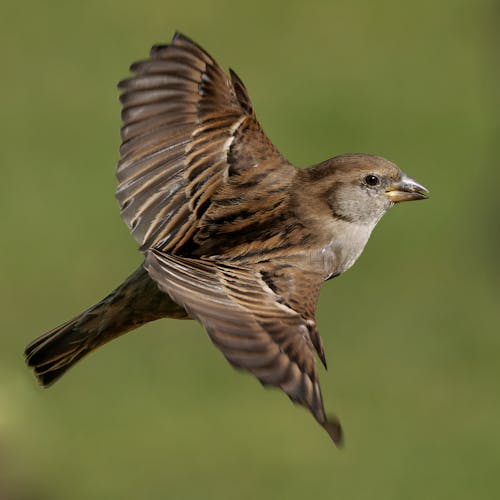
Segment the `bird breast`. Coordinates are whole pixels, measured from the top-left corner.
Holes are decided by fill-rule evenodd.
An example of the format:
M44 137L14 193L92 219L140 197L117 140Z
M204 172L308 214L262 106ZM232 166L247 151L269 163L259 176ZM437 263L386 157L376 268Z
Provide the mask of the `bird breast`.
M329 242L320 249L313 258L317 261L316 265L322 267L326 279L340 274L348 270L356 261L362 252L368 240L373 229L373 226L336 220L335 223L335 230L332 237Z

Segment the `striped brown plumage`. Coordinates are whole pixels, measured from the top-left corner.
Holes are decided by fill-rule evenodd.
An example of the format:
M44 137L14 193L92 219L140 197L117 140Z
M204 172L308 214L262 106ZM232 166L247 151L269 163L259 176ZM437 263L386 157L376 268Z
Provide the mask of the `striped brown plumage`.
M294 171L273 146L262 131L256 120L245 88L235 73L231 72L232 82L215 62L205 51L182 35L176 34L170 45L153 47L149 60L135 64L130 68L136 75L120 83L123 121L121 155L117 171L119 184L116 194L125 221L143 250L154 247L170 253L176 253L191 240L203 216L212 205L212 197L230 179L257 168Z
M262 271L235 266L226 262L203 259L191 259L167 254L153 249L147 255L145 266L150 275L169 296L186 310L191 317L198 320L204 325L212 340L233 366L250 371L265 385L273 385L281 388L292 400L309 408L318 422L326 428L337 443L340 438L340 427L335 418L329 421L325 415L315 362L313 340L318 341L315 321L291 308L282 298L281 294L269 286ZM292 271L289 276L290 284L301 277ZM317 346L324 360L323 347ZM311 278L304 275L306 282Z
M376 222L397 199L396 193L406 192L402 200L425 198L422 186L410 182L392 162L369 155L343 155L304 170L295 169L277 150L262 131L244 84L232 69L227 76L210 55L191 40L177 32L169 45L154 46L148 59L131 65L133 76L120 82L123 124L116 195L123 219L145 255L144 264L107 297L70 321L33 341L26 349L26 358L42 385L49 386L79 359L108 341L147 322L164 317L197 319L206 329L211 339L231 364L256 376L263 384L279 387L295 402L307 407L337 445L342 441L342 432L338 419L325 413L316 364L316 355L326 367L325 351L316 326L315 313L321 283L349 268L361 252ZM371 190L364 180L367 174L376 175L381 187Z

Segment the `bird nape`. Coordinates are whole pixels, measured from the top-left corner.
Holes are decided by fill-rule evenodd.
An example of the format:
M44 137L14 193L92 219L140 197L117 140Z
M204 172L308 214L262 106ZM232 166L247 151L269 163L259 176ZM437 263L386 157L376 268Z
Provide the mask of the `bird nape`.
M162 318L191 318L199 321L230 364L254 374L262 384L280 388L293 401L307 408L338 446L342 440L342 430L337 417L325 414L315 356L326 366L325 351L316 325L315 312L321 283L351 268L361 253L376 223L395 203L427 198L428 191L388 160L368 154L342 155L305 169L297 169L284 158L267 137L258 123L247 89L232 69L228 76L205 50L182 34L176 33L170 44L153 46L149 58L131 65L132 77L120 82L123 124L116 195L123 218L144 255L144 263L104 299L69 321L33 341L26 349L26 359L43 387L52 384L85 355L109 341L148 322Z

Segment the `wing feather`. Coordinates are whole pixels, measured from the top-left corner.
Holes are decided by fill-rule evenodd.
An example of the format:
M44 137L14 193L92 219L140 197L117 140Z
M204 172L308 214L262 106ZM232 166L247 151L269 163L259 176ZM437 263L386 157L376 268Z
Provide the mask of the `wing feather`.
M315 350L310 338L314 323L292 308L270 288L260 271L231 265L227 263L173 256L153 249L147 252L145 266L150 275L160 288L186 309L189 315L203 324L214 343L233 366L251 372L264 384L279 387L295 402L308 408L317 420L329 433L334 442L338 444L341 439L341 428L336 418L327 418L324 410L315 359Z
M232 178L266 161L271 168L292 169L266 137L256 120L249 96L243 84L234 72L227 76L211 56L187 37L177 33L170 44L152 47L150 59L131 65L133 76L120 82L122 110L122 120L120 158L117 170L118 187L116 193L123 218L143 250L153 247L174 253L188 243L203 216L211 205L213 196ZM246 134L237 132L243 127Z

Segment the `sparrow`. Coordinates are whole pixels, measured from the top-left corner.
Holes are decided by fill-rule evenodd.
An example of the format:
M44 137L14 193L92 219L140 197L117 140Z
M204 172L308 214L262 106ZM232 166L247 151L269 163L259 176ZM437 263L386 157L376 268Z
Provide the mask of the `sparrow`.
M338 446L342 441L342 430L338 417L325 413L315 357L326 367L325 352L314 315L321 283L347 271L361 254L377 222L396 203L427 198L429 191L385 158L367 154L345 154L299 170L285 159L263 132L244 84L232 69L228 76L205 50L180 32L175 34L170 44L153 46L149 58L131 65L132 76L119 83L122 118L120 157L117 169L117 197L122 216L145 257L140 267L100 302L30 343L25 350L26 360L43 387L51 385L84 356L113 339L148 322L162 318L195 319L203 325L211 340L233 367L252 373L263 385L279 387L294 402L307 408Z

